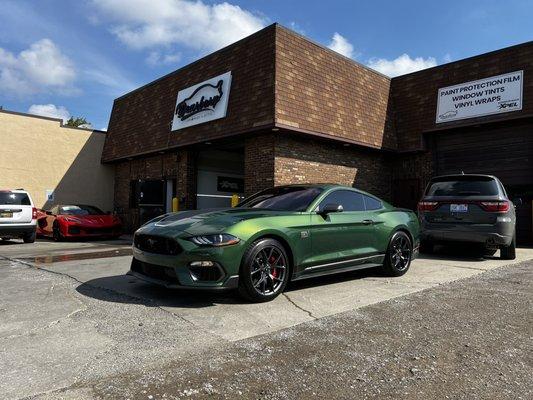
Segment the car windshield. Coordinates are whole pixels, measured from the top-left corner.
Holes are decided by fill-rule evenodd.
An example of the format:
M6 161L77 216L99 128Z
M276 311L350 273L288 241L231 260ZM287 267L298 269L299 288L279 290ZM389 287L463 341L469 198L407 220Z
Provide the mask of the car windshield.
M487 177L488 178L478 177L461 177L459 178L451 177L449 178L443 178L433 181L429 186L426 193L427 196L491 196L498 195L498 185L495 179Z
M31 203L29 198L27 194L23 193L4 192L0 192L0 205L31 205Z
M82 205L70 205L66 206L61 206L59 212L62 215L77 215L81 216L86 215L104 215L105 213L96 207L92 206Z
M322 191L322 189L317 187L278 187L265 190L254 195L245 200L236 207L260 208L281 211L305 211L309 206L317 197Z

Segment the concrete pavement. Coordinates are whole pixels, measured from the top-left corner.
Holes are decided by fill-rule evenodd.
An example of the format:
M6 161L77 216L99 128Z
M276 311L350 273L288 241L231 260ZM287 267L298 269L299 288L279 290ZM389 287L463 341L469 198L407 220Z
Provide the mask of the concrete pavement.
M519 249L517 260L513 262L445 254L425 256L414 262L409 272L401 278L384 278L368 270L291 283L286 293L270 303L246 304L233 293L217 293L168 290L153 286L126 275L132 257L123 255L128 252L129 243L125 241L70 243L39 242L34 245L0 244L0 373L4 378L0 383L0 392L7 398L19 398L71 386L76 383L127 372L149 370L212 348L223 349L242 339L277 331L303 323L352 310L479 274L485 271L533 258L533 249Z

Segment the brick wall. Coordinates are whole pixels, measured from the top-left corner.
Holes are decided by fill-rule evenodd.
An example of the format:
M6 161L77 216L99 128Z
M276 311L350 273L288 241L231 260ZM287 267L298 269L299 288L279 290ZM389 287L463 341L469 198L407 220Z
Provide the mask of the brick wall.
M264 189L274 186L274 169L275 135L271 134L263 134L246 138L245 143L244 168L245 170L245 197Z
M388 106L390 79L278 25L274 24L246 38L201 59L115 100L112 111L107 138L101 160L106 162L183 146L263 129L277 125L316 135L330 137L377 148L396 148L396 140ZM232 71L232 81L226 118L194 126L174 132L170 131L177 94L180 90L228 71Z
M345 147L339 144L307 139L280 134L276 139L275 156L275 185L302 183L335 183L350 186L354 186L362 190L367 191L388 201L391 199L391 162L387 153L362 148L353 146Z
M116 163L115 168L114 207L124 224L124 231L129 232L139 226L139 210L136 208L130 208L130 182L139 179L176 179L176 192L179 199L179 205L180 209L189 209L194 208L195 204L195 166L194 168L195 157L193 152L185 150L180 150L173 153L155 155L132 160L128 160Z
M122 159L127 157L215 139L221 137L233 135L273 124L274 92L274 66L275 26L271 25L253 35L243 39L115 100L110 120L107 138L102 157L104 162ZM233 73L226 118L224 118L172 132L171 125L177 94L180 90L229 71Z
M398 138L399 149L403 151L420 149L424 148L422 136L423 132L437 128L453 128L468 125L491 122L533 114L533 41L519 45L503 49L429 69L398 77L392 79L391 85L392 101L394 105L395 117L395 122ZM523 110L445 123L435 124L438 89L444 87L515 71L524 70L523 95Z
M396 148L396 138L392 124L392 114L388 106L390 79L330 50L318 45L299 35L278 25L276 37L276 124L308 132L351 141L376 148Z

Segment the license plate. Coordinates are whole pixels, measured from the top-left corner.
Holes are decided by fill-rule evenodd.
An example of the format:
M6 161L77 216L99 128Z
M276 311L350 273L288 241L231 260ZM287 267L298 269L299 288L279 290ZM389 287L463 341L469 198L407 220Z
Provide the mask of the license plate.
M13 217L13 213L11 212L0 212L0 218L11 218Z
M463 213L468 211L468 205L466 204L450 204L450 212L453 213Z

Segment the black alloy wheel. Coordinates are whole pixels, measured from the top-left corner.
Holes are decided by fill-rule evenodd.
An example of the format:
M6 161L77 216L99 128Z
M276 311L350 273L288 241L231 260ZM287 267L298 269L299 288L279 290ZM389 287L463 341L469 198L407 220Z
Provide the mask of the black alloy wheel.
M412 243L410 238L404 231L398 231L391 238L385 258L382 270L387 276L400 276L406 273L410 266L412 258Z
M53 239L58 242L63 241L63 236L60 231L59 226L57 223L54 223L53 228Z
M288 281L289 275L289 267L287 254L284 248L278 241L268 238L256 240L245 253L242 261L239 277L239 291L243 297L254 302L263 302L271 300L278 296L284 289Z

